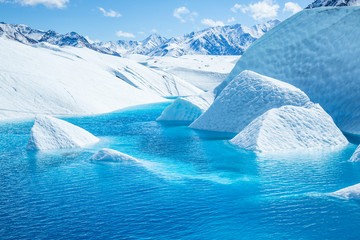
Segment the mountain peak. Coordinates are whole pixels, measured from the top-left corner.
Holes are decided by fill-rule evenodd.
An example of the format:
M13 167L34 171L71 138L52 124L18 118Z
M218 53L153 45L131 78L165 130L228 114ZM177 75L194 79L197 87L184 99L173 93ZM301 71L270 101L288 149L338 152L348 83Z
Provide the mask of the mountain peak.
M306 7L306 9L308 9L320 7L334 7L353 6L360 6L360 0L317 0L315 1Z
M65 35L78 37L80 36L78 33L74 32L70 32Z
M144 40L141 42L146 43L152 41L157 43L161 43L165 41L166 41L166 39L158 34L159 33L153 33L150 35Z
M153 33L149 35L148 38L160 38L161 36L157 33Z

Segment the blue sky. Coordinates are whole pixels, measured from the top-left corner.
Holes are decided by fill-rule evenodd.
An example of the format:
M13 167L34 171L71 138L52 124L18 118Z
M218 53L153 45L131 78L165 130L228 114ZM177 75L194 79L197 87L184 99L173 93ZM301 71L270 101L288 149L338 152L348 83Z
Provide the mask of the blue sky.
M10 23L25 24L33 28L45 30L54 30L60 33L75 31L94 40L112 40L125 39L142 40L154 31L166 37L179 36L211 26L234 24L239 23L249 26L276 18L283 20L308 5L312 1L304 0L292 1L272 0L157 0L0 0L0 21Z

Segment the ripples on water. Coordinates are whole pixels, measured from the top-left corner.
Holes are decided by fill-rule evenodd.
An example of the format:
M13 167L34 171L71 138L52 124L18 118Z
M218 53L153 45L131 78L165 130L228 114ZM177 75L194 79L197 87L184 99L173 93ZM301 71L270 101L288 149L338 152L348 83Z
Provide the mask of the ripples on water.
M101 137L100 143L88 149L39 152L25 151L32 122L0 124L0 239L7 239L290 239L360 239L360 206L358 202L335 199L325 194L360 182L360 164L347 162L356 146L329 151L286 154L277 156L259 155L230 146L222 136L192 130L183 126L165 125L154 121L167 104L157 104L134 108L115 113L90 117L65 119ZM115 149L140 159L140 163L128 164L93 164L88 161L90 156L103 147Z

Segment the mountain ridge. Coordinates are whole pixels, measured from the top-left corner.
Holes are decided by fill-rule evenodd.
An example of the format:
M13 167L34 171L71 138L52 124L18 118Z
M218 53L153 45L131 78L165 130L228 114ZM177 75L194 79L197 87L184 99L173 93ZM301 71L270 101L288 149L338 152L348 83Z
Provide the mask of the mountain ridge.
M194 32L178 37L174 37L167 39L156 33L152 34L142 41L124 40L102 42L94 41L75 32L71 32L64 34L59 34L52 30L45 31L31 28L22 24L7 24L0 21L0 36L26 44L36 44L45 42L50 44L60 46L85 47L101 53L119 56L131 54L140 54L150 56L172 56L176 57L184 55L242 55L245 50L255 41L278 24L281 22L276 19L267 22L263 24L258 24L251 27L247 27L240 24L212 27L200 31Z
M335 7L354 6L360 6L360 0L315 0L315 1L306 7L306 9L308 9L320 7Z

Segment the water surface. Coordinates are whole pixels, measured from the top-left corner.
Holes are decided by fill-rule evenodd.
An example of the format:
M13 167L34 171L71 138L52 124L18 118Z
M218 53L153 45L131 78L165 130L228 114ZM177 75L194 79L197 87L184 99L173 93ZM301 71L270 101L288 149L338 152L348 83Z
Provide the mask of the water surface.
M360 203L332 198L326 194L360 182L360 164L347 162L355 148L353 144L343 149L276 155L259 155L234 147L217 134L195 131L183 126L163 124L154 121L169 103L135 107L114 113L89 117L65 118L70 122L82 127L101 138L101 142L86 149L37 152L25 150L33 122L1 123L0 131L0 239L223 239L360 239ZM104 147L120 151L140 159L140 163L116 164L95 164L88 161L92 154Z

